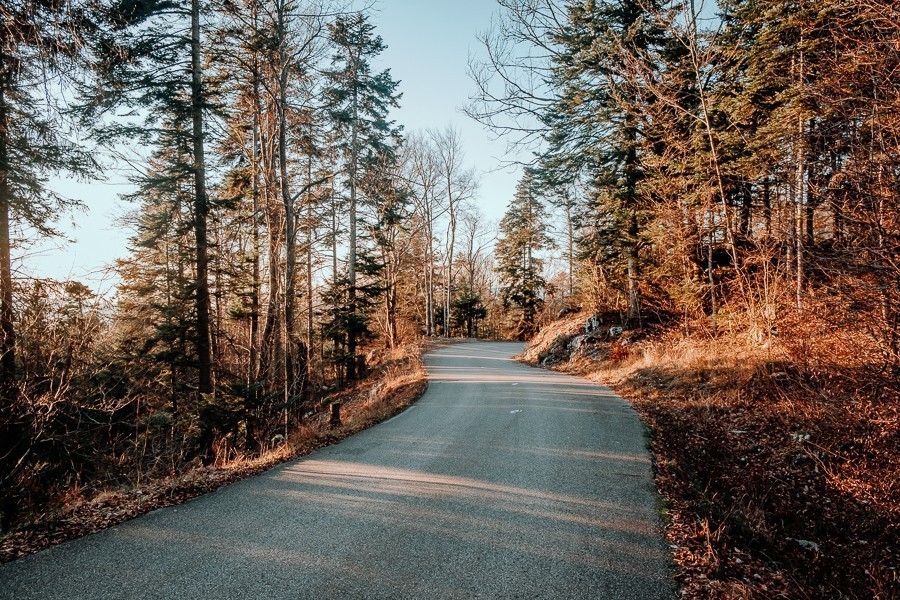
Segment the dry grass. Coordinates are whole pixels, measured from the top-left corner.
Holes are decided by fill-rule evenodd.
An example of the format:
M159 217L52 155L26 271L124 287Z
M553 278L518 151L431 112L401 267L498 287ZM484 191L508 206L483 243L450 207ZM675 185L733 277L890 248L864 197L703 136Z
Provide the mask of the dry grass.
M738 333L712 338L687 338L674 331L657 332L650 338L624 345L607 341L583 345L555 367L611 385L634 404L650 428L658 486L669 507L668 535L678 569L677 579L685 598L900 598L900 400L895 382L872 366L872 356L859 339L838 339L837 332L810 316L781 324L781 335L764 340ZM530 358L555 355L547 346L529 348ZM560 331L572 331L570 321ZM565 334L558 343L569 344ZM544 339L557 339L548 331Z
M426 348L410 347L397 350L382 358L377 368L359 385L332 398L344 404L342 425L331 429L326 413L316 414L304 424L293 429L284 443L256 457L243 456L229 460L218 460L210 467L199 466L181 475L150 481L140 486L107 489L85 496L77 490L70 490L66 497L54 507L31 518L0 538L0 564L74 538L88 535L159 508L176 505L234 482L260 473L282 463L313 452L387 419L415 402L427 389L427 380L420 357Z

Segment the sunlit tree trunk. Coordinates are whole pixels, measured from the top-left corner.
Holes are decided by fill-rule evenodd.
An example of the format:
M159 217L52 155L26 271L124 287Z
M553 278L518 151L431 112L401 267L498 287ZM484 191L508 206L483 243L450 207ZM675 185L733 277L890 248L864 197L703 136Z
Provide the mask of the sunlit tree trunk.
M314 293L313 272L315 233L314 210L312 199L308 196L306 204L306 229L305 233L306 255L306 282L307 304L306 327L306 363L308 375L312 374L314 356L313 351L315 339L314 332ZM312 159L310 155L307 166L307 182L312 183Z
M349 212L349 237L348 270L349 287L348 291L350 312L355 312L357 308L356 304L357 236L357 182L359 147L359 101L357 85L354 85L352 96L351 148L349 170L350 201ZM356 364L357 342L356 332L351 329L347 335L349 359L347 369L347 378L351 380L356 379ZM356 65L355 59L351 54L351 59L354 63L354 70Z
M258 71L254 75L253 88L253 108L251 173L252 181L252 215L251 220L252 234L252 275L250 304L251 304L249 343L248 385L258 381L260 375L259 354L259 325L261 278L260 211L259 136L260 124L260 97Z
M13 402L17 392L16 379L16 362L15 353L16 339L13 308L10 225L10 214L11 192L8 179L10 170L8 151L8 136L9 116L5 93L13 75L7 72L5 58L0 53L0 120L0 394L2 403ZM0 405L0 412L7 407Z
M296 258L296 218L294 200L290 194L289 184L287 136L288 130L288 107L287 90L290 65L286 60L286 39L285 7L283 2L278 2L277 35L281 43L278 53L278 97L277 104L278 126L278 163L281 199L284 213L285 241L284 325L284 392L285 406L289 405L296 392L297 379L299 374L295 372L296 347L295 332Z
M795 223L796 292L796 303L798 309L803 307L804 266L804 250L803 217L804 205L807 201L806 186L806 134L805 119L802 114L798 118L796 149L797 157L795 192ZM801 86L803 85L804 71L804 54L802 49L799 56L799 79Z

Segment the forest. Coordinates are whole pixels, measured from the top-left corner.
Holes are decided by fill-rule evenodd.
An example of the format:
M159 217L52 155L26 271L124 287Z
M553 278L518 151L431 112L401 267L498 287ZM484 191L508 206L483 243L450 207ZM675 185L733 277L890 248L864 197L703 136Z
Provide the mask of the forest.
M56 2L3 2L0 60L0 244L2 251L2 336L0 465L3 526L76 490L181 473L198 464L214 464L266 452L324 406L330 396L364 378L369 370L404 355L407 346L423 336L501 335L499 322L487 318L492 296L488 224L472 201L478 183L475 169L466 165L458 132L451 127L407 134L390 116L401 98L398 80L373 65L385 47L367 13L329 2ZM99 296L84 283L19 277L10 265L30 236L53 236L53 219L81 204L48 187L48 176L61 172L88 179L130 161L129 254L114 265L119 282L113 295ZM145 150L136 165L133 148Z
M76 0L0 0L0 527L6 528L74 492L167 476L266 452L325 410L334 397L391 363L419 353L422 340L456 337L533 340L534 361L614 377L651 427L661 491L684 519L669 526L686 590L698 575L727 582L706 597L857 597L890 597L897 582L900 434L900 9L893 0L722 0L714 7L680 0L497 0L497 16L477 41L483 51L469 61L472 92L465 114L530 157L502 221L493 227L477 207L478 175L453 127L407 132L390 115L402 100L402 85L376 64L387 43L377 33L371 12L324 0ZM82 203L47 187L51 174L90 178L115 163L125 145L143 148L145 161L131 166L130 254L117 262L115 294L99 295L83 283L18 277L12 263L28 237L54 236L53 222ZM817 537L835 542L811 570L789 542ZM793 516L825 501L836 508L801 523ZM751 566L769 587L767 593L742 582ZM598 334L583 335L588 316L603 324ZM735 463L748 451L760 464Z

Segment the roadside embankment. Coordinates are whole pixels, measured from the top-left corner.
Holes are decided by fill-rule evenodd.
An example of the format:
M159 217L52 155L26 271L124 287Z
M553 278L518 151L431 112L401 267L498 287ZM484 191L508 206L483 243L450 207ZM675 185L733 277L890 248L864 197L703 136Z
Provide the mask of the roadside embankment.
M33 515L0 538L0 564L62 542L93 533L160 508L176 505L335 443L391 417L415 402L427 389L427 381L421 357L430 347L421 345L401 348L387 353L365 379L353 387L333 394L284 439L259 456L244 456L206 466L198 466L175 476L150 480L141 484L90 491L72 490L70 496L43 512ZM329 407L332 402L341 402L341 425L330 425Z
M676 579L685 598L900 598L900 403L894 383L834 340L801 337L801 324L765 339L736 333L690 337L679 331L658 329L653 332L622 331L582 313L559 321L541 332L521 357L526 362L580 375L604 383L633 403L650 431L657 486L668 504L667 536L677 565Z

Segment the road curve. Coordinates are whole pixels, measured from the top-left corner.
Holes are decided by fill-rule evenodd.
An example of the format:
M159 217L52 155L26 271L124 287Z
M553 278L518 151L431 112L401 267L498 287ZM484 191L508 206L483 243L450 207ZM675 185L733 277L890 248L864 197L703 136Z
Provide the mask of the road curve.
M415 406L394 418L336 445L176 507L162 509L97 534L0 566L0 598L17 600L145 598L289 599L308 598L514 598L673 599L668 573L668 559L658 523L657 503L641 423L629 405L605 388L578 378L526 367L512 360L521 344L472 342L443 347L426 356L431 387Z

